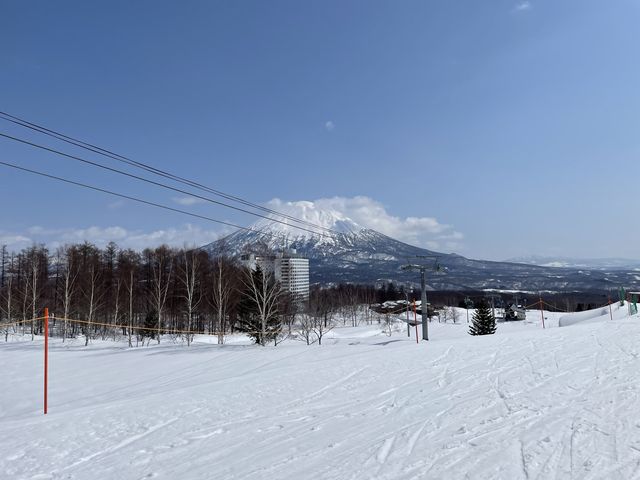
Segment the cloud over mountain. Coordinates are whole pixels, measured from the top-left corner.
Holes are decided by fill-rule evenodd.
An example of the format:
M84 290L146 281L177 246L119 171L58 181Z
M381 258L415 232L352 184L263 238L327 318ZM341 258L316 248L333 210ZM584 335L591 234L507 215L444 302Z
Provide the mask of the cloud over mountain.
M372 229L398 240L417 246L446 251L453 251L461 247L463 234L457 231L450 225L439 222L436 218L427 216L418 217L414 216L402 217L389 213L383 204L367 196L357 196L353 197L340 197L322 198L311 201L287 202L276 198L267 203L268 207L327 228L335 229L337 220L344 221L350 220L363 227Z

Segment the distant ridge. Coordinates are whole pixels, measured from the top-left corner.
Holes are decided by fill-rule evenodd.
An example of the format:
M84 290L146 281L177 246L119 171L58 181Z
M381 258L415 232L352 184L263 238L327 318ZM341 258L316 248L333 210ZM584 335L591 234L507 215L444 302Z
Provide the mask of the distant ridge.
M542 266L587 269L595 269L599 270L608 269L631 270L640 270L640 260L636 260L621 258L604 258L584 259L565 257L557 257L533 255L529 256L515 257L505 261L537 265Z

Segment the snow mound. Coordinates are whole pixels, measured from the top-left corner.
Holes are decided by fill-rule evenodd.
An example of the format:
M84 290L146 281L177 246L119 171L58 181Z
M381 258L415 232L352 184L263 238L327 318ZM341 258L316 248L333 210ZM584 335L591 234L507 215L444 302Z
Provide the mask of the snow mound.
M626 302L622 307L617 301L616 303L611 305L611 310L608 305L595 309L579 312L570 313L559 318L559 326L562 327L583 323L610 321L611 319L616 320L622 319L628 317L628 306Z

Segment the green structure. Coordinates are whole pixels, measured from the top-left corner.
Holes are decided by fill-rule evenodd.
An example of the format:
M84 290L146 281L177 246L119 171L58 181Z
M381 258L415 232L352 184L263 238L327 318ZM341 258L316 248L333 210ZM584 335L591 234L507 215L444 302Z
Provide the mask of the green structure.
M624 306L624 304L626 297L626 293L624 287L620 287L619 292L619 296L620 306Z

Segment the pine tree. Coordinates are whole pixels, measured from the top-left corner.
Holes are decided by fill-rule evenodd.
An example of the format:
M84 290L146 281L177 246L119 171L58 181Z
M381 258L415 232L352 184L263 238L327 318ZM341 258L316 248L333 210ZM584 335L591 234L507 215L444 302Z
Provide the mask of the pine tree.
M477 308L472 318L472 322L469 331L469 335L483 335L494 334L496 330L496 322L491 310L487 303L483 301Z
M158 333L157 324L158 318L158 314L156 310L151 310L146 313L144 324L144 328L139 329L139 335L144 343L145 338L154 339Z
M395 284L393 282L389 282L387 286L386 295L386 300L391 301L397 300L399 296L398 291Z

